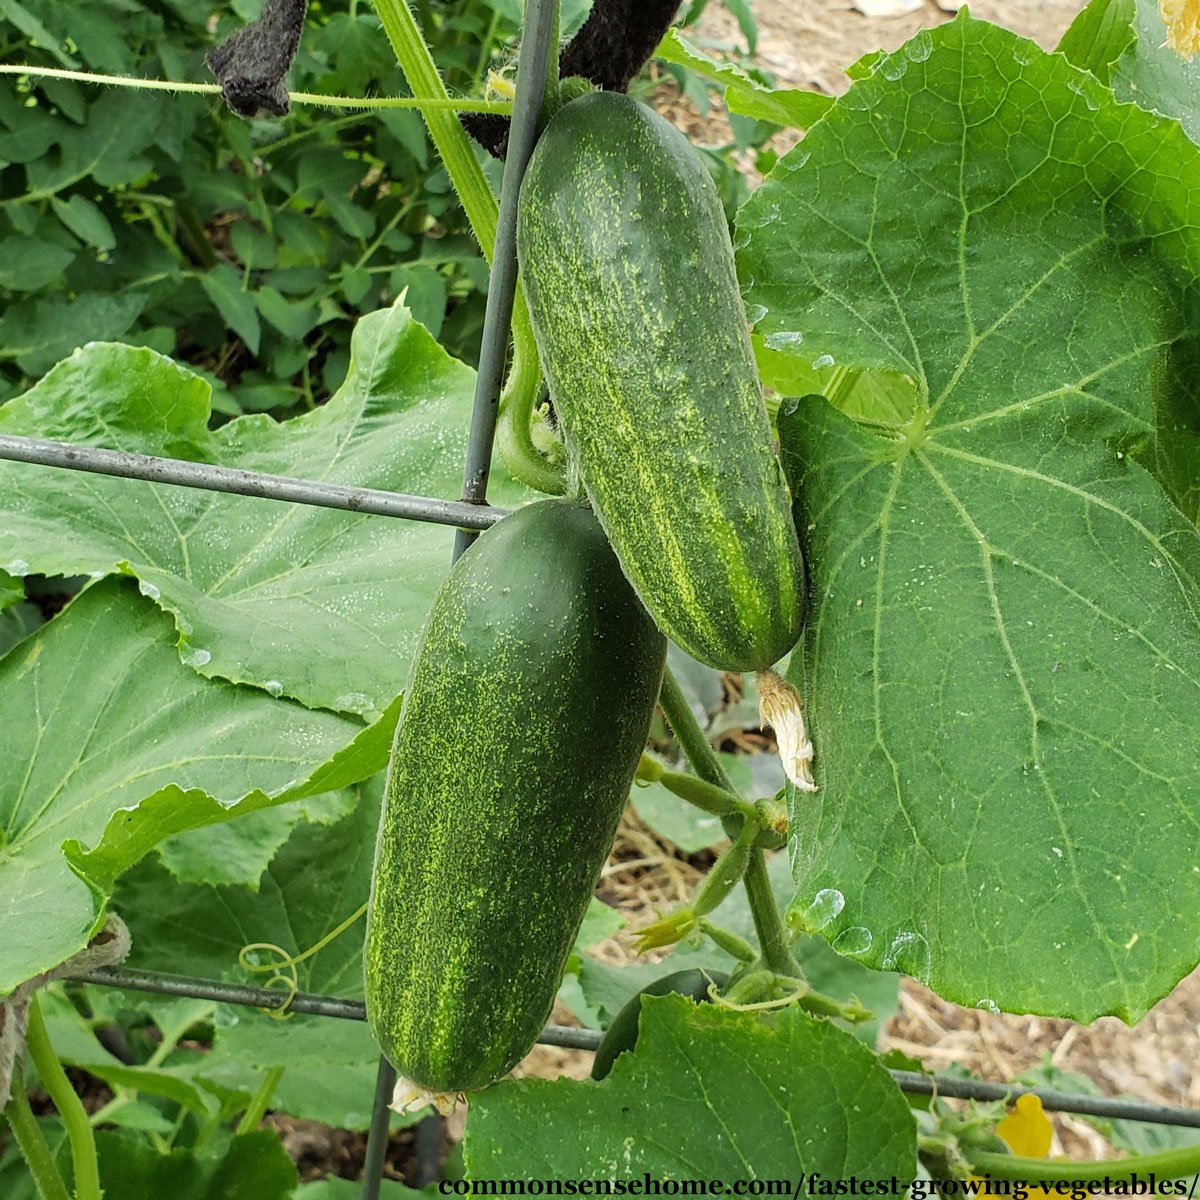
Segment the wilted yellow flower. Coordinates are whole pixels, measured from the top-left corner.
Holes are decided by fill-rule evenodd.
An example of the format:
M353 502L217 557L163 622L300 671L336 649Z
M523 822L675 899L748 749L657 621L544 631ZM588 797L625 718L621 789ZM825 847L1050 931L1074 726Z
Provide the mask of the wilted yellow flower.
M1200 0L1160 0L1159 6L1161 15L1168 28L1167 38L1165 44L1190 61L1193 55L1200 51Z
M798 691L773 671L763 669L758 675L760 717L764 725L768 726L775 732L783 768L789 780L800 790L811 792L818 791L810 769L814 752L806 731L802 713L802 704Z

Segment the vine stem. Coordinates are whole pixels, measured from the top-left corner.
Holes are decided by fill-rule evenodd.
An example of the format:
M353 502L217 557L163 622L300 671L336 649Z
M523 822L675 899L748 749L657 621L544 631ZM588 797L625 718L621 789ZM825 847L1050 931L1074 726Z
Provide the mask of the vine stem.
M722 817L739 815L746 820L757 824L759 817L758 811L753 804L723 788L714 785L691 774L664 769L656 780L674 794L699 809L715 816Z
M1114 1182L1154 1174L1165 1179L1177 1179L1200 1173L1200 1145L1191 1145L1157 1153L1138 1155L1116 1160L1082 1161L1036 1159L986 1151L964 1152L972 1173L991 1177L1032 1183L1068 1180L1091 1181L1109 1180Z
M236 1135L244 1135L256 1130L264 1117L268 1106L284 1073L284 1066L278 1065L265 1071L261 1084L254 1094L236 1129Z
M75 1200L101 1200L102 1194L99 1178L97 1154L92 1126L80 1099L74 1090L51 1044L36 995L29 1000L27 1042L30 1057L65 1127L71 1149L75 1178Z
M334 108L447 110L451 111L511 115L512 102L468 99L454 99L445 94L437 98L397 97L356 97L298 92L288 92L289 99L294 103ZM220 85L132 77L45 67L27 64L2 64L0 74L66 79L125 88L211 95L220 95Z
M765 857L761 849L753 849L743 880L764 962L772 970L781 975L800 977L802 973L789 948L787 935L777 909L767 873ZM660 701L667 719L695 772L702 780L735 796L736 792L692 710L673 672L667 667L660 694Z
M424 104L423 115L431 137L449 175L473 231L490 265L494 252L498 214L497 203L471 147L469 137L453 112L441 111L449 105L429 106L427 100L448 101L447 91L406 0L375 0L376 8L413 96ZM518 282L515 295L512 322L513 353L510 371L500 397L501 424L499 434L500 451L513 475L530 486L556 495L565 491L565 479L534 446L530 426L542 379L535 340L524 295Z
M42 1200L70 1200L68 1191L31 1108L25 1091L23 1073L19 1067L14 1070L11 1082L12 1090L10 1098L4 1109L4 1114L35 1183Z

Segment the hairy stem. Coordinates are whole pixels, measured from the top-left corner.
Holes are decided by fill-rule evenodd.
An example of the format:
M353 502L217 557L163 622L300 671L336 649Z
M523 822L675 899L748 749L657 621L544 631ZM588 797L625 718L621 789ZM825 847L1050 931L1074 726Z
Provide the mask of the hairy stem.
M25 1090L22 1070L18 1068L13 1071L10 1098L3 1111L42 1200L71 1200L65 1184L30 1106Z
M27 1043L31 1060L35 1065L42 1082L65 1126L71 1150L75 1176L75 1200L101 1200L102 1192L100 1186L96 1148L92 1127L82 1103L68 1079L50 1042L37 998L33 996L30 1001L28 1016Z
M789 949L787 935L777 909L767 873L764 854L759 848L751 851L744 882L764 961L769 968L784 976L801 977L802 973ZM665 673L660 698L665 715L695 772L704 781L733 795L737 794L685 697L675 676L668 667Z
M802 971L790 951L788 937L777 908L767 872L765 856L762 850L754 849L744 877L744 882L755 927L762 951L763 959L769 968L781 975L802 978Z
M1145 1178L1152 1173L1162 1179L1179 1179L1200 1173L1200 1144L1155 1153L1131 1156L1117 1160L1083 1161L1036 1159L986 1151L962 1150L973 1174L1000 1179L1018 1180L1033 1183L1067 1180L1094 1181L1123 1181L1138 1176Z
M736 792L693 712L674 674L669 667L665 671L660 697L660 701L667 719L687 758L698 776L710 784L736 796Z
M657 780L672 793L703 811L719 817L738 816L757 824L760 817L755 805L726 790L688 773L667 770L663 770Z

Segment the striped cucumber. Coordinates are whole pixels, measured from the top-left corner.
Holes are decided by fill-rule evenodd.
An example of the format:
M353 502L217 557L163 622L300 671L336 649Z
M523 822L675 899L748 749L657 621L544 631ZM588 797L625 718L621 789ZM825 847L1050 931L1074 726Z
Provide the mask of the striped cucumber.
M379 829L365 956L367 1017L386 1057L408 1081L434 1092L454 1093L483 1087L512 1068L532 1046L550 1011L566 960L613 839L647 734L663 670L666 643L628 585L598 523L586 506L544 500L514 512L488 531L460 558L435 600L419 644L395 740Z
M768 667L793 647L801 631L804 573L787 487L776 454L740 298L726 221L712 181L696 149L662 117L624 95L600 92L575 100L554 115L536 148L522 187L518 234L520 264L541 357L562 431L590 500L633 586L663 631L696 658L720 669L744 671Z

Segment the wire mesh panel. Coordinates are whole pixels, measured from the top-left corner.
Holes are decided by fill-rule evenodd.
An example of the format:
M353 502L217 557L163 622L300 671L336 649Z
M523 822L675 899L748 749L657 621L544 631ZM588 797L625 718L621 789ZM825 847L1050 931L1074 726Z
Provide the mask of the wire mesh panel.
M486 503L500 389L509 342L517 272L515 236L520 185L536 136L552 46L556 0L528 0L519 64L511 132L499 204L498 223L460 500L452 500L354 487L23 437L0 436L0 459L110 475L118 477L446 525L457 529L452 562L478 534L507 513ZM283 1009L342 1020L365 1020L362 1002L303 993L287 996L271 990L154 972L112 968L73 977L76 982L206 999L273 1010ZM980 1100L996 1100L1026 1093L1038 1095L1047 1109L1200 1129L1200 1112L1181 1108L1036 1089L926 1076L915 1072L892 1071L893 1077L904 1091ZM390 1103L395 1083L395 1070L381 1057L377 1073L362 1189L363 1200L377 1200L386 1156ZM600 1043L599 1031L550 1026L539 1037L546 1044L593 1051Z

